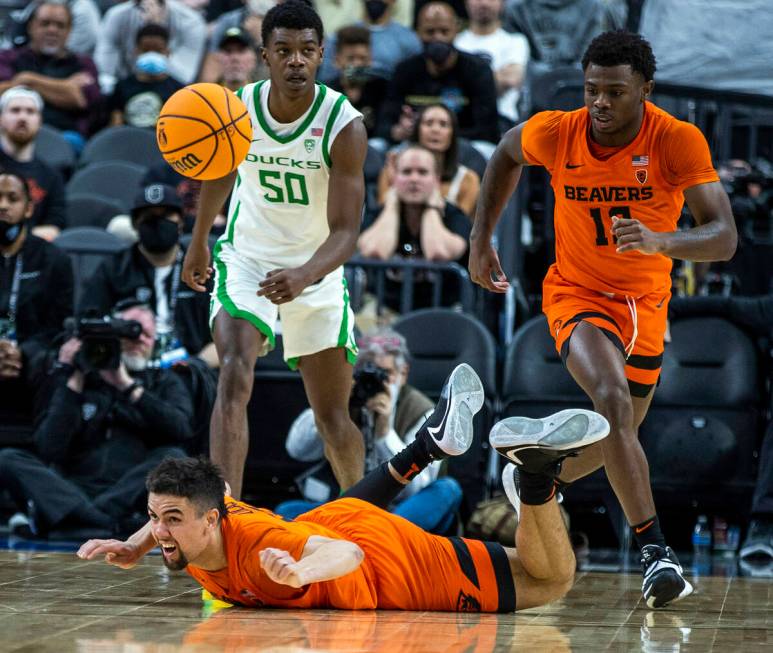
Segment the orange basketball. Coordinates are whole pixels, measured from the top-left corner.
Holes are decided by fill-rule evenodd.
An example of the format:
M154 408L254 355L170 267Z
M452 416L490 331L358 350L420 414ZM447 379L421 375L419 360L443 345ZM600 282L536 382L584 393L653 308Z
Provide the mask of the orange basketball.
M173 94L162 107L156 126L157 143L164 159L179 173L188 177L201 180L219 179L232 171L246 158L252 135L252 127L246 106L233 92L215 83L198 83L187 86Z

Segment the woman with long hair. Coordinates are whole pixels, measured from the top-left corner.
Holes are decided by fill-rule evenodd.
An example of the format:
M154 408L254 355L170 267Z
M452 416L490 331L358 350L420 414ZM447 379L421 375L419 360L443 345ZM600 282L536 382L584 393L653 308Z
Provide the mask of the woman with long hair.
M438 168L441 172L441 192L446 200L454 204L471 218L473 214L480 189L480 178L476 172L458 162L458 123L455 114L442 103L428 105L422 109L416 121L409 142L421 145L434 153L438 160ZM394 176L394 163L397 152L404 146L401 145L389 152L386 163L379 176L378 184L379 202L383 204L386 194L392 183Z

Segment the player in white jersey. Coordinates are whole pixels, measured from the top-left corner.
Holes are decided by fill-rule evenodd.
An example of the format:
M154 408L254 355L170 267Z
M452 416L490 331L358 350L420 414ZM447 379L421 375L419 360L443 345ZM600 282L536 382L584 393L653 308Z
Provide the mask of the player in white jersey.
M193 237L184 261L183 280L198 292L215 272L210 319L221 365L217 397L211 421L210 450L213 461L222 467L236 497L240 495L248 442L246 407L252 392L254 361L274 346L277 315L281 319L285 359L290 367L298 367L325 446L326 455L342 488L347 488L363 476L364 450L362 435L349 417L348 406L356 347L352 334L353 319L341 265L355 252L364 196L363 167L368 139L360 115L342 95L314 81L323 53L321 20L311 6L300 0L289 0L271 9L264 18L262 56L270 71L270 80L246 86L238 93L249 109L253 125L253 142L245 161L232 173L221 179L203 183ZM232 189L227 228L214 249L211 268L207 240L212 223Z

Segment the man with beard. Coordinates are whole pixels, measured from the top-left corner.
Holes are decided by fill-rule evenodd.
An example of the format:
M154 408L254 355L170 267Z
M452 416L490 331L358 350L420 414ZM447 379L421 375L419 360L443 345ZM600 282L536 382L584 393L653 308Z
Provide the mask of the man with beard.
M0 445L24 443L32 430L33 415L38 412L33 405L48 356L52 353L52 344L66 317L72 313L73 291L73 275L71 263L66 254L29 231L29 223L33 210L29 187L23 176L0 170Z
M149 305L155 314L156 324L156 344L154 358L169 362L169 356L181 357L196 356L210 367L217 367L218 361L208 324L209 301L206 294L194 292L181 283L181 274L184 252L178 241L183 228L182 203L174 187L162 184L149 184L137 194L131 214L132 225L138 234L139 241L131 247L103 261L86 284L80 308L82 312L104 314L120 301L132 298Z
M217 54L221 65L222 72L216 82L235 92L247 84L263 79L267 76L267 71L264 66L258 64L258 57L254 42L248 32L239 27L233 27L226 31L220 42Z
M29 188L33 206L33 210L28 224L33 234L50 241L54 239L66 225L66 203L64 185L60 173L35 155L35 140L41 127L43 107L43 100L36 91L23 87L14 87L4 92L0 98L0 167L18 174L24 178Z
M385 79L390 79L398 63L406 58L421 53L421 42L413 31L394 20L395 0L362 0L362 20L355 24L366 28L370 33L371 66L373 74ZM326 40L324 58L318 77L327 83L332 82L338 77L336 62L338 55L338 36L337 31Z
M155 340L155 319L148 306L135 304L118 310L114 317L138 322L142 332L136 340L122 339L118 367L93 369L93 361L83 354L83 341L71 336L60 348L57 362L50 372L48 401L38 417L33 437L35 451L7 448L0 451L0 486L8 490L18 507L32 506L28 515L16 514L13 519L11 532L20 535L44 535L54 530L91 528L106 532L124 532L133 528L132 514L143 509L145 501L144 478L164 457L181 457L186 454L181 448L192 436L193 403L182 381L172 371L147 368Z
M456 49L453 44L457 33L458 19L452 8L444 2L432 2L421 8L417 23L417 31L425 50L400 62L395 69L384 106L378 136L393 142L400 142L410 137L416 118L416 108L434 103L442 103L449 107L458 117L461 137L494 143L499 139L496 86L493 74L488 64L479 58Z
M71 11L65 2L43 2L35 9L28 23L29 42L27 46L0 51L0 93L14 86L26 86L38 92L46 102L42 117L46 124L62 130L77 152L81 150L89 134L90 118L100 98L96 68L91 58L81 55L75 55L65 47L72 25Z

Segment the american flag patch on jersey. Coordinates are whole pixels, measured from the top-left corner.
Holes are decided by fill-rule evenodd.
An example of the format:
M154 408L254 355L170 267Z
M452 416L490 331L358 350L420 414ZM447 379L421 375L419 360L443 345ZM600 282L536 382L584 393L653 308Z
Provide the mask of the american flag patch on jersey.
M645 166L649 165L649 159L648 155L634 155L632 158L632 164L634 167Z
M321 128L312 128L311 131L311 135L317 137L321 137L323 134L323 129Z

